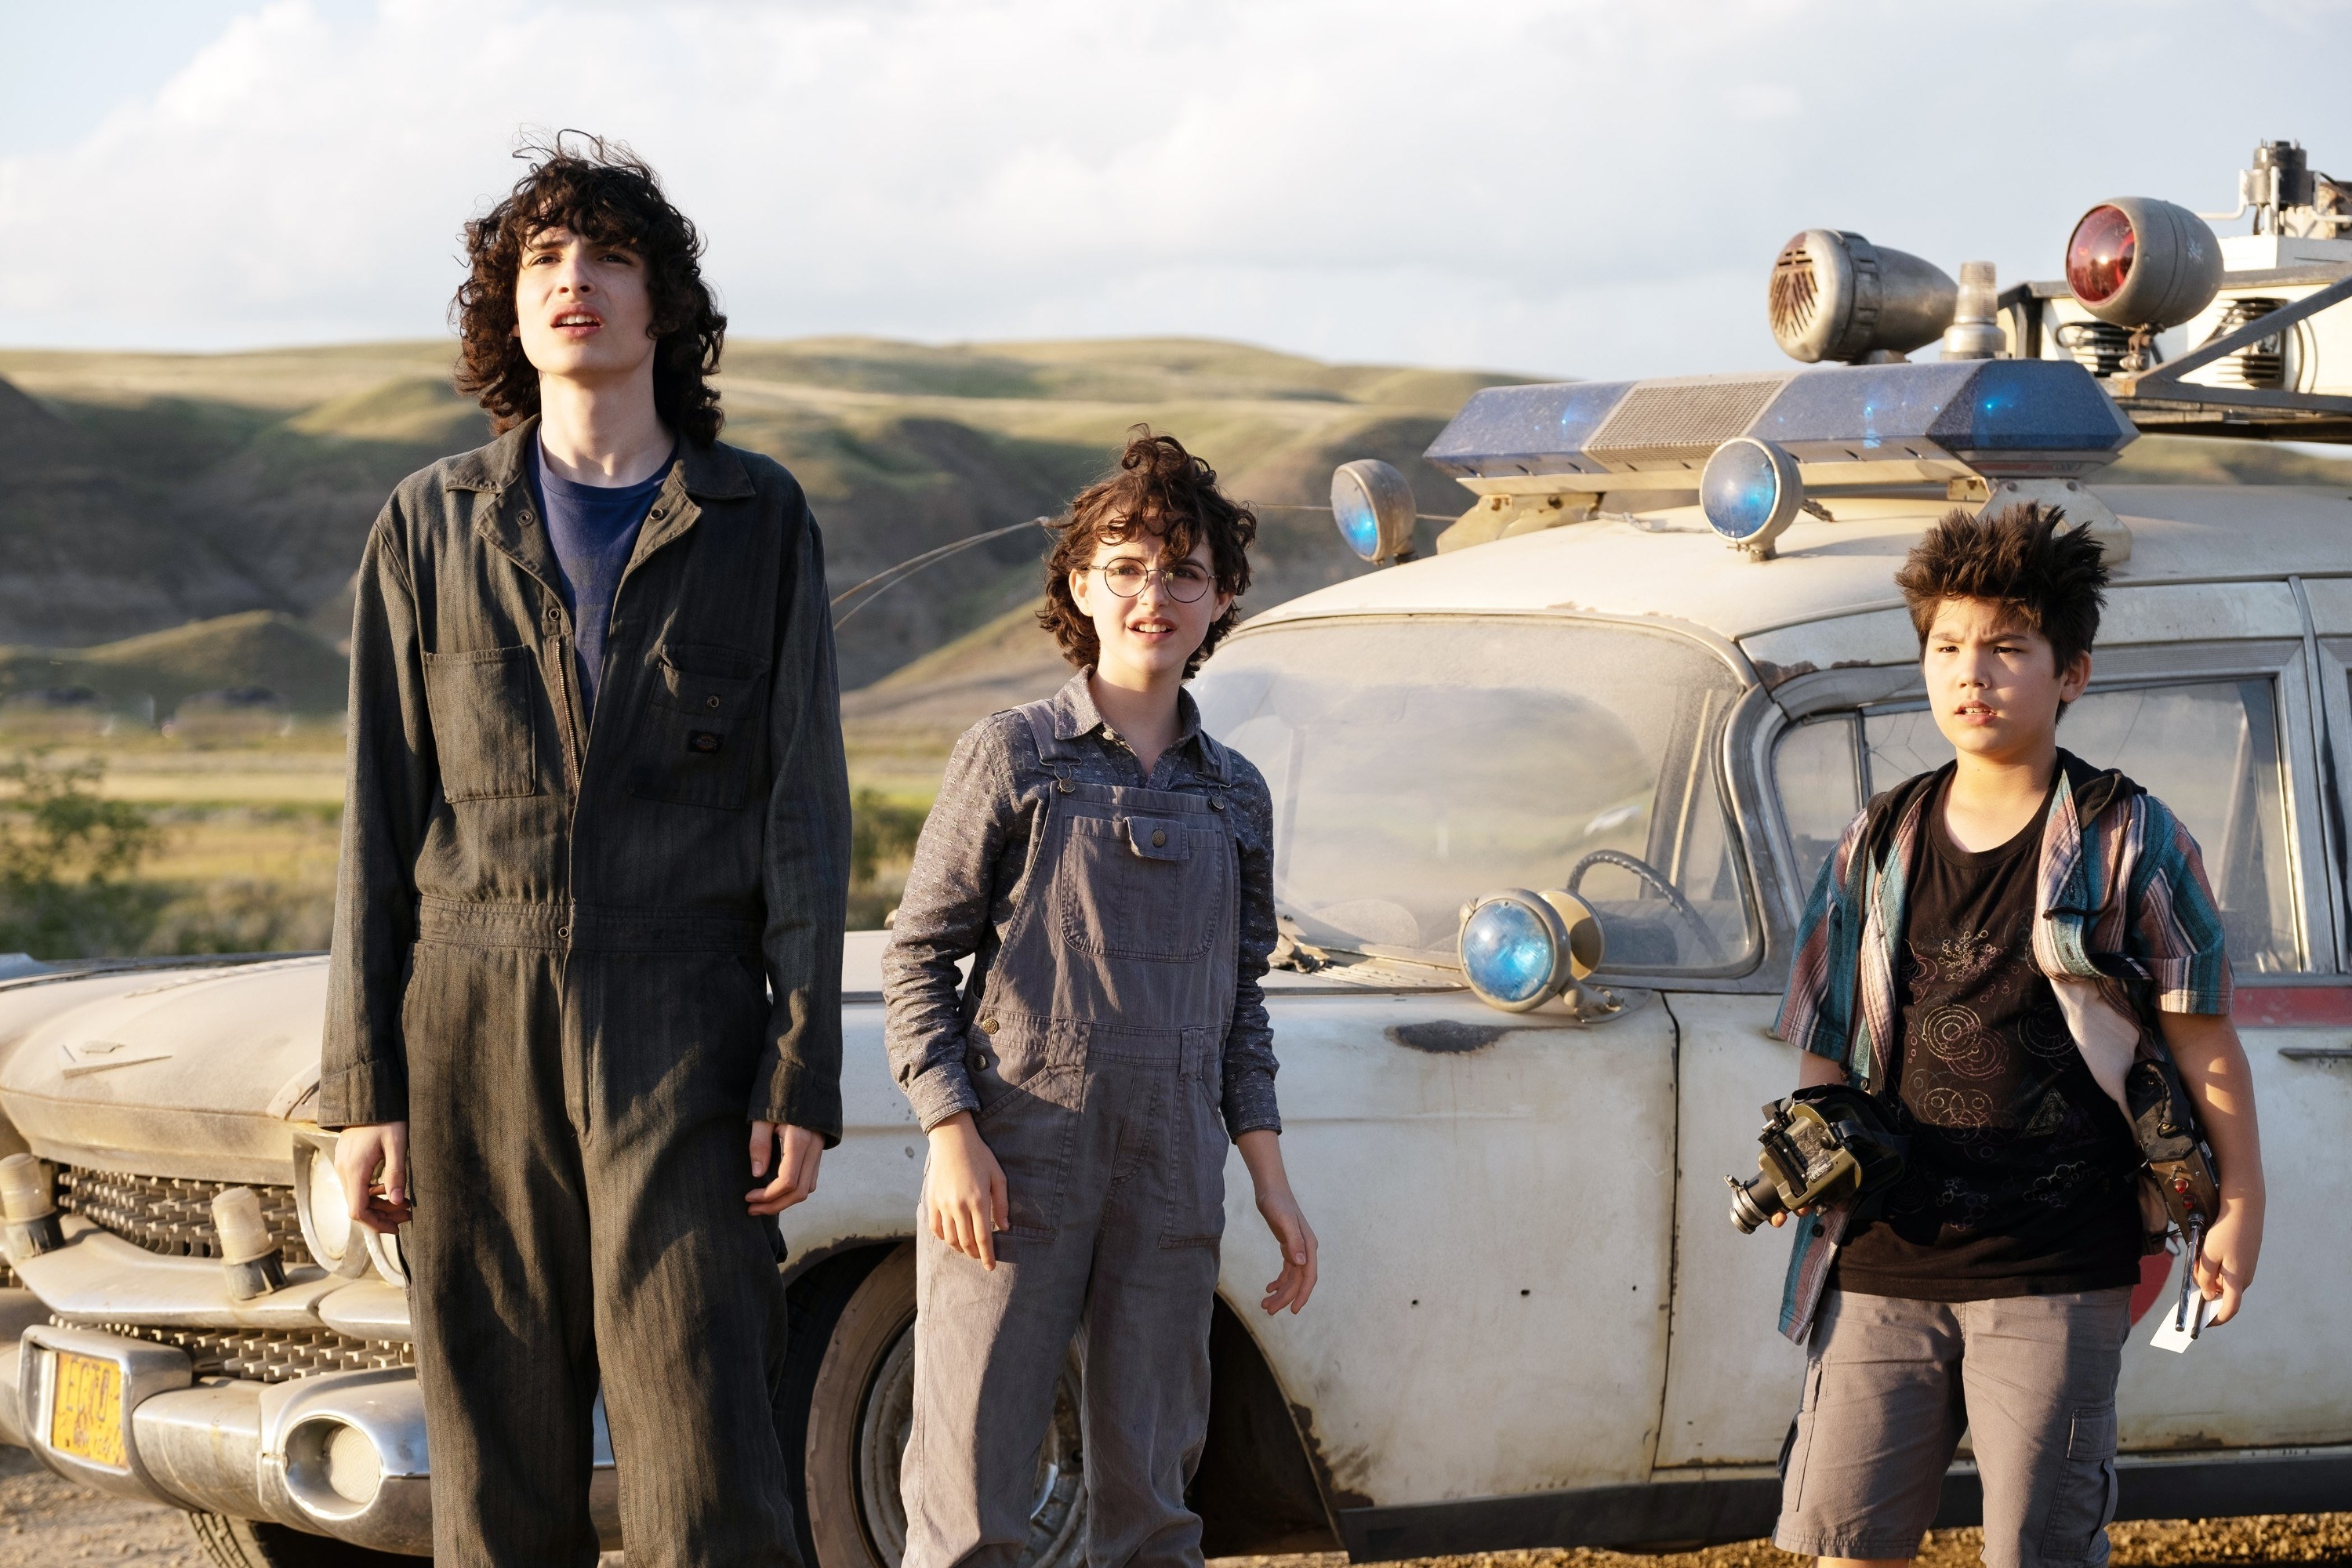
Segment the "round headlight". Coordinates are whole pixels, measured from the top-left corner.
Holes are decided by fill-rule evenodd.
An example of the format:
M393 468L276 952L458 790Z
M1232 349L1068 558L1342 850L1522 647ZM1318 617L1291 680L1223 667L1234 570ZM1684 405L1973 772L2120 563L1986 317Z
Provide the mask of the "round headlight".
M1515 889L1485 896L1473 905L1464 920L1459 940L1462 971L1473 992L1487 1004L1507 1011L1528 1011L1556 996L1570 979L1570 932L1559 911L1536 892Z
M359 1240L330 1150L304 1140L297 1140L295 1195L302 1236L318 1266L341 1278L355 1278L367 1271L370 1260L368 1249Z
M1703 469L1700 489L1701 509L1710 527L1727 541L1760 556L1770 553L1772 542L1790 524L1804 504L1804 490L1795 458L1777 444L1753 437L1736 437L1718 447Z
M1408 481L1395 467L1376 459L1358 459L1339 466L1332 475L1331 502L1335 521L1348 547L1362 559L1377 563L1410 559L1413 552L1413 531L1417 503Z
M2160 331L2190 320L2209 304L2219 289L2223 267L2218 240L2205 221L2186 208L2151 198L2120 197L2095 206L2078 220L2066 246L2064 275L2074 297L2094 317L2125 328Z

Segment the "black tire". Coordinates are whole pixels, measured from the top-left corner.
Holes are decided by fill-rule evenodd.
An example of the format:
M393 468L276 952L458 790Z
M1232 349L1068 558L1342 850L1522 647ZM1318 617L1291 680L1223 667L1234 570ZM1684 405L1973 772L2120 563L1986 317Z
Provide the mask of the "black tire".
M911 1394L911 1351L916 1303L914 1247L907 1243L889 1254L862 1279L834 1324L810 1401L804 1463L806 1513L815 1568L899 1568L906 1528L897 1479ZM1075 1353L1066 1360L1056 1394L1054 1424L1041 1455L1039 1493L1020 1568L1077 1568L1085 1557L1086 1494L1078 1420L1078 1373Z
M415 1568L431 1558L388 1553L268 1522L247 1521L211 1513L190 1513L191 1527L208 1561L219 1568Z

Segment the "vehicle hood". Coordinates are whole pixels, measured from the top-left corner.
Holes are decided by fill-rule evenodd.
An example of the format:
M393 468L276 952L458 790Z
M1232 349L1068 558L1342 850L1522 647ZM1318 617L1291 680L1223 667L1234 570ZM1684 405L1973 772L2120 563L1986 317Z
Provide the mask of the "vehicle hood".
M111 973L0 985L0 1108L32 1151L51 1161L163 1176L283 1184L291 1182L292 1124L310 1119L315 1100L327 984L327 958L309 956L226 968Z
M294 1129L314 1119L329 964L323 954L225 967L123 971L0 982L0 1108L25 1145L49 1161L161 1176L280 1184L290 1183ZM853 1005L878 1004L886 931L847 932L844 958L845 1001ZM0 1125L0 1154L19 1146Z

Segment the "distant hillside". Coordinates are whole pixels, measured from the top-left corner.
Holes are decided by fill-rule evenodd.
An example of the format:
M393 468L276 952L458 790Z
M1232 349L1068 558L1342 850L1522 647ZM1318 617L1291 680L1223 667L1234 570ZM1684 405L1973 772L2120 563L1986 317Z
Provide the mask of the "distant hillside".
M150 499L127 480L110 446L0 380L0 638L94 641L252 605L262 590L226 559L171 526Z
M48 496L81 497L75 529L51 529L58 549L11 551L0 576L0 639L75 647L236 610L273 610L339 638L349 621L348 584L368 527L395 481L437 457L488 439L484 416L448 388L446 344L409 343L216 355L0 352L0 373L34 395L0 404L44 437L10 445L0 425L0 493L27 517L65 515ZM1412 472L1430 511L1458 512L1464 494L1417 455L1470 392L1507 376L1327 363L1234 343L1169 340L935 346L846 338L730 344L723 386L730 441L776 456L801 478L825 532L830 576L842 588L910 555L986 529L1052 511L1107 466L1129 426L1142 421L1177 435L1217 467L1234 493L1265 502L1322 506L1332 465L1351 457L1383 456ZM1035 595L1038 538L1015 535L913 579L846 624L840 640L845 685L866 685ZM1256 604L1270 604L1361 568L1331 544L1328 520L1316 511L1267 511ZM76 452L69 485L22 455L46 447Z
M331 714L343 709L347 694L347 661L335 647L312 629L279 613L254 610L81 649L0 647L0 699L34 691L88 689L119 710L152 702L154 718L166 717L185 698L198 692L259 687L274 691L299 714Z
M815 504L836 589L943 542L1047 512L1103 470L1132 424L1173 432L1214 465L1231 492L1265 507L1251 607L1262 607L1365 569L1338 546L1325 507L1331 468L1352 457L1383 457L1409 474L1425 512L1451 517L1469 497L1418 455L1472 391L1515 378L1482 373L1332 364L1239 344L1181 339L927 345L858 337L730 343L722 384L730 441L776 456L798 475ZM485 417L448 386L449 344L426 342L208 355L0 351L0 642L79 649L224 616L267 611L340 641L349 623L348 584L368 527L396 480L436 458L487 439ZM1039 538L1018 533L908 581L849 620L840 636L845 686L862 688L976 634L992 669L1029 664L1028 680L1051 676L1050 649L1014 614L1038 594ZM2258 443L2143 438L2107 477L2134 480L2347 484L2352 464ZM913 685L899 679L871 708L915 721ZM965 662L942 678L964 679L982 667Z

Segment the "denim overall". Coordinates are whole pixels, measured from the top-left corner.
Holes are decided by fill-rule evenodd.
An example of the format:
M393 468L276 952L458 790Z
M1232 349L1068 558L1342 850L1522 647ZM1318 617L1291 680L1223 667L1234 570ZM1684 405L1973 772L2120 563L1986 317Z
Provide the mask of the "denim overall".
M1223 1219L1223 1171L1229 1143L1220 1109L1223 1047L1234 1005L1238 931L1237 856L1225 798L1074 782L1046 702L1021 710L1055 780L1013 916L970 1022L967 1064L981 1106L974 1120L1007 1178L1010 1228L997 1233L993 1272L919 1229L914 1415L902 1475L908 1522L904 1568L1013 1567L1028 1541L1037 1463L1064 1359L1076 1335L1083 1369L1082 1440L1089 1501L1087 1558L1094 1564L1199 1563L1200 1522L1182 1500L1204 1441L1209 1403L1209 1334Z

